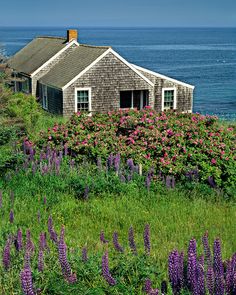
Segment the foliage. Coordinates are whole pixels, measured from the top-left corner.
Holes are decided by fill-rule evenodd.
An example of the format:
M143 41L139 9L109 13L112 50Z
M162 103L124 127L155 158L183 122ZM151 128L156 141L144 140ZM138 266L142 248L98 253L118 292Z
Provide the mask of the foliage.
M203 116L199 114L185 114L172 112L159 114L149 108L145 110L124 112L113 112L106 114L96 114L91 117L79 113L73 116L67 124L57 124L46 132L42 130L40 139L35 144L40 148L43 146L50 145L59 149L64 145L68 147L71 155L76 157L77 161L85 156L90 160L94 160L100 157L104 160L112 153L116 154L119 153L123 159L133 159L136 163L141 164L147 169L151 167L155 168L155 171L160 172L164 175L173 175L178 180L191 171L197 170L200 181L207 183L210 177L217 187L235 187L236 181L236 151L235 147L236 141L235 126L233 125L228 127L221 125L216 117L210 116Z

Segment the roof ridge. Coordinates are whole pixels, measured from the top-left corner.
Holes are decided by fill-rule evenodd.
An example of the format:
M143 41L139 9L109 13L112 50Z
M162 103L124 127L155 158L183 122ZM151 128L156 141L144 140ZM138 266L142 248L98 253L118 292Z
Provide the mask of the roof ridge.
M101 48L108 49L112 47L110 46L99 46L95 45L83 44L79 43L79 45L85 47L98 48L103 49Z
M54 36L37 36L34 38L40 39L38 38L42 38L43 40L43 38L48 39L53 39L66 40L64 41L68 40L64 37Z

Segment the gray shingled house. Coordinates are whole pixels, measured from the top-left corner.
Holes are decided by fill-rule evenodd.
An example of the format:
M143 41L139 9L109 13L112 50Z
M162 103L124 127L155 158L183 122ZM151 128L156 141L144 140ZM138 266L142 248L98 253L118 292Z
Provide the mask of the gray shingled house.
M9 66L14 70L14 74L20 82L16 82L15 90L35 95L41 103L44 109L50 112L69 116L78 111L99 112L105 112L115 110L132 108L141 109L148 105L160 112L170 109L175 109L182 112L192 112L193 102L193 94L194 86L182 82L157 73L130 63L122 57L110 47L85 45L77 42L77 30L67 30L67 38L53 37L37 37L21 50L12 57L9 61Z

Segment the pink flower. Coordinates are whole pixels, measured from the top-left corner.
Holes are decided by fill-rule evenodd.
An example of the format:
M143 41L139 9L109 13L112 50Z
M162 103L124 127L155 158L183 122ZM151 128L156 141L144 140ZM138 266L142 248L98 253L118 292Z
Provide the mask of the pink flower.
M211 162L214 166L217 162L216 159L213 158L211 161Z

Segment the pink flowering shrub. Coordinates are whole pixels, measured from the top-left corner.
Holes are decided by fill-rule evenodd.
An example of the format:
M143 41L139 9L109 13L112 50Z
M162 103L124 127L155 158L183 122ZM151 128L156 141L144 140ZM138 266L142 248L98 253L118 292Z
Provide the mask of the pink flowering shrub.
M96 159L100 157L105 160L110 153L119 154L124 161L131 158L137 163L142 163L144 168L153 167L156 171L160 171L165 175L174 175L176 179L180 179L193 169L198 170L199 176L201 181L207 181L209 177L213 177L215 183L219 186L233 186L236 182L236 130L234 126L232 127L223 126L215 116L205 116L198 114L185 114L173 112L159 113L151 109L146 109L139 111L123 111L111 112L104 114L96 114L91 117L79 113L74 115L66 125L57 125L45 132L41 132L41 140L36 144L40 147L49 145L59 149L65 145L68 147L69 154L78 158L86 156L90 159Z

